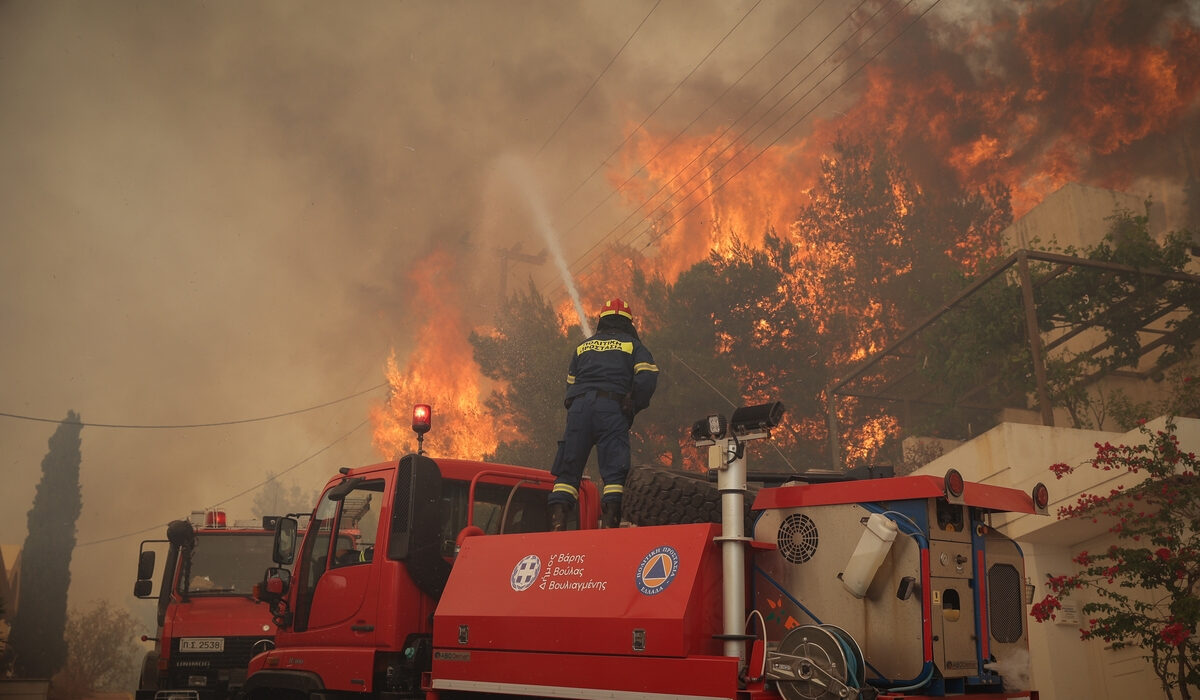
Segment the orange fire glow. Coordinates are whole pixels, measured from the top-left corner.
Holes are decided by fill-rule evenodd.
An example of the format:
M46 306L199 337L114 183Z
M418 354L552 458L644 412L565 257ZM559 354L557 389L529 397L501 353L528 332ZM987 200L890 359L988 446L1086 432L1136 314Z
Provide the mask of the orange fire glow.
M1161 16L1157 29L1134 37L1128 17L1150 7L1136 2L1058 0L1014 6L992 26L969 29L937 24L936 14L923 19L845 89L859 91L833 118L821 120L765 149L740 141L735 131L672 138L674 131L635 134L608 175L634 213L608 236L609 247L575 273L590 324L604 298L621 294L640 312L641 300L629 299L634 266L670 281L709 254L728 252L736 241L758 246L769 229L791 238L806 261L804 277L788 281L788 292L810 309L819 333L829 332L834 317L849 316L857 323L858 337L826 359L839 371L876 352L901 331L881 300L839 301L833 291L852 268L851 252L814 242L795 222L797 212L814 200L821 164L830 162L830 145L840 137L884 147L911 171L914 190L895 188L892 210L903 215L924 191L949 183L973 192L998 184L1011 190L1012 215L1018 217L1069 181L1120 190L1138 176L1158 176L1182 159L1171 156L1200 125L1200 32L1184 20ZM436 427L430 438L448 441L438 452L477 456L492 449L503 434L480 404L481 378L471 358L461 318L447 305L430 318L404 368L389 361L392 400L375 414L376 445L388 455L412 443L407 412L415 401L434 402ZM847 460L865 460L900 428L889 416L870 417L855 425L851 415L839 415L842 445L853 445ZM947 253L968 273L998 252L994 221L989 232L964 231ZM798 439L824 439L824 422L797 419ZM573 303L566 299L558 305L564 329L579 323ZM770 395L770 378L757 377L746 395ZM921 231L894 230L887 234L907 240L921 236ZM881 274L896 278L909 270L883 266ZM853 401L838 410L855 413ZM422 301L431 310L437 297Z
M444 252L436 251L412 269L411 276L415 308L425 310L426 317L419 332L412 336L416 341L402 367L394 351L387 360L386 373L390 391L387 401L372 408L373 444L388 459L417 450L416 436L411 429L412 406L419 403L431 404L433 413L433 428L426 436L425 451L446 457L479 459L493 451L505 435L504 427L488 411L482 402L487 383L474 360L468 337L470 330L460 309L436 283L436 279L454 273L452 256Z

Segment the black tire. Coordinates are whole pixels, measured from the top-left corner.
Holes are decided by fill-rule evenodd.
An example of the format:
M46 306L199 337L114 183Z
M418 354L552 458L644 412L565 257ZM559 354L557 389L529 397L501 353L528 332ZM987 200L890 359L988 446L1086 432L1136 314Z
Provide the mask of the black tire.
M712 522L717 523L721 520L720 497L714 486L706 481L703 475L651 467L635 467L626 482L623 503L623 518L633 524L642 526Z
M623 519L636 526L702 523L720 523L722 510L720 494L713 483L708 482L704 474L650 467L635 467L626 482L623 500ZM752 487L746 496L745 511L747 527L750 522L750 509L756 489Z

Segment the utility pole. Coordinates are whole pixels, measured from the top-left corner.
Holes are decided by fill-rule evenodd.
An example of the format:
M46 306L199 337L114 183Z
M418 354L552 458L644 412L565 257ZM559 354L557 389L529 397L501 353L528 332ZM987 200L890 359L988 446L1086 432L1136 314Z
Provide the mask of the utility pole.
M543 248L536 256L520 252L524 243L519 242L509 248L495 248L500 260L500 297L502 301L507 299L507 288L508 268L510 260L535 265L541 265L545 263L547 256L547 251Z

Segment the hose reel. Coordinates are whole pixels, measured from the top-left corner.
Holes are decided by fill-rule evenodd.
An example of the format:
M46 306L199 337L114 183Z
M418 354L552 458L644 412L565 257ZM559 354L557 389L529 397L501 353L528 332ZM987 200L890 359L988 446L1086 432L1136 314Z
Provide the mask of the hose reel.
M786 635L775 650L767 654L767 677L775 681L781 695L787 700L830 700L875 698L877 692L865 684L865 663L861 649L855 640L844 630L834 625L803 625L792 630Z

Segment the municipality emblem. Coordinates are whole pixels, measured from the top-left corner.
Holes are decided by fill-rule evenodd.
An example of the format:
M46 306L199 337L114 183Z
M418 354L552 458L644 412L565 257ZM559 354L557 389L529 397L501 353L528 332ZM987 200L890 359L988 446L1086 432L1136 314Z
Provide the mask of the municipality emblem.
M541 566L540 558L536 555L531 554L526 556L518 562L514 568L510 577L510 584L513 590L519 592L528 589L536 580L540 572Z

